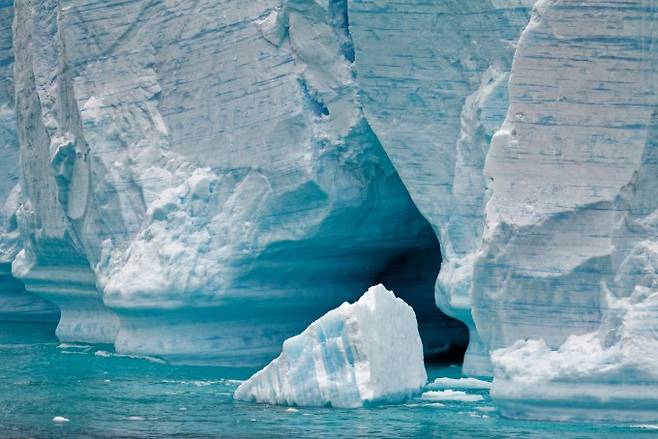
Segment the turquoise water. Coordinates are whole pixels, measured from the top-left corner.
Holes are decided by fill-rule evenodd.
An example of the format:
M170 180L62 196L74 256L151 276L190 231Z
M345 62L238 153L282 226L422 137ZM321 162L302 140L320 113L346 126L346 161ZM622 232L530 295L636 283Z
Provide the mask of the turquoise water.
M600 425L545 423L508 420L491 411L492 404L484 391L484 401L473 403L447 403L441 407L418 399L400 405L352 410L318 408L293 411L280 407L232 401L232 393L238 384L234 380L247 378L250 371L212 368L171 366L152 359L123 357L113 354L110 346L60 344L53 334L54 328L45 324L0 322L0 437L56 437L133 437L137 438L174 437L187 438L210 437L358 437L517 438L596 438L657 437L658 431L645 426ZM459 375L459 367L431 366L428 371L430 378ZM58 424L52 421L55 416L67 417L71 422Z

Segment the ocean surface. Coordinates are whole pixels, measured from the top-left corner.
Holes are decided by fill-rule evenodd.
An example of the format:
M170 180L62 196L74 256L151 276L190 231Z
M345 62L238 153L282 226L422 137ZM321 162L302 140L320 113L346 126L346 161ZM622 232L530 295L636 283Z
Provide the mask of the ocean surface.
M240 380L248 377L252 371L203 367L185 367L168 365L154 358L125 357L115 354L110 346L59 343L55 337L53 324L0 322L0 438L97 438L120 437L132 438L277 437L314 438L358 437L513 438L605 438L658 437L658 425L580 424L518 421L502 418L494 409L486 391L468 391L483 394L484 400L476 402L444 402L439 404L417 398L404 404L351 410L323 408L289 408L233 401L232 394ZM428 365L430 380L442 376L459 377L459 366Z

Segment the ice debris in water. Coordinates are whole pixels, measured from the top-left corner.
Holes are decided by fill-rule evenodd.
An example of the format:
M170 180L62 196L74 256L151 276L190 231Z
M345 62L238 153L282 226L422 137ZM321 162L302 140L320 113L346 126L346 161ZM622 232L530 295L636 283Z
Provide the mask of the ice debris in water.
M430 391L424 392L420 397L425 400L438 401L453 401L470 402L474 402L483 400L482 395L472 394L468 394L462 391L446 390L440 391Z
M370 288L357 302L350 304L346 302L322 316L300 334L285 341L281 355L260 371L239 386L234 395L235 399L287 405L309 406L358 407L368 403L399 402L419 391L428 379L424 368L422 344L419 336L415 314L412 308L380 284Z

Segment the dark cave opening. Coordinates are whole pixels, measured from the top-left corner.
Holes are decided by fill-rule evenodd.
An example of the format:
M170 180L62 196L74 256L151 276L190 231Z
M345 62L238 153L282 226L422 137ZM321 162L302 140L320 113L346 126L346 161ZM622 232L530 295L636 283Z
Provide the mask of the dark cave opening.
M457 363L461 364L468 344L468 328L462 322L446 315L436 306L434 298L435 281L442 262L440 247L438 240L429 223L423 219L426 224L421 234L413 247L402 249L396 256L389 260L384 269L377 277L373 283L381 283L412 307L416 314L421 338L423 342L425 361L429 363Z

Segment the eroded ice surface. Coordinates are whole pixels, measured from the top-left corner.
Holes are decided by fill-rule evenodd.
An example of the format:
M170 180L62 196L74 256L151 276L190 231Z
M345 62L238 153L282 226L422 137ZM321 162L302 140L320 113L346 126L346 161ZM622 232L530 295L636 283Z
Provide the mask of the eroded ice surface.
M473 293L474 318L486 344L494 351L495 376L492 396L508 416L559 419L658 419L655 366L658 338L656 311L656 254L658 162L656 11L649 2L601 2L565 4L561 2L540 1L517 47L510 83L510 106L505 123L494 137L484 170L492 181L484 240L476 265Z
M64 3L32 1L16 2L14 24L15 81L18 135L21 147L23 187L21 212L24 248L14 262L13 273L32 291L55 302L63 312L57 334L63 340L112 342L121 353L160 355L171 361L262 366L278 354L282 340L304 329L311 321L374 283L390 278L387 267L405 255L434 253L422 270L423 282L406 290L422 308L421 328L432 351L445 349L450 341L465 343L464 328L436 312L426 291L437 271L440 252L433 230L418 211L362 112L350 54L345 2L259 0L247 2L103 2L78 0Z
M464 362L464 370L468 373L483 375L489 373L488 351L480 342L479 334L471 317L470 290L475 256L481 241L486 193L486 181L482 171L492 135L504 120L508 105L507 86L514 45L528 18L529 1L505 0L495 2L478 0L431 2L420 0L399 1L376 0L367 2L351 1L349 9L350 31L355 46L357 79L362 95L364 111L370 124L393 162L416 205L432 225L440 240L443 262L436 286L436 302L443 311L467 324L470 331L469 347Z
M262 370L240 385L234 395L236 399L290 405L307 406L358 407L369 403L398 402L416 393L425 385L427 378L423 362L422 346L413 309L380 284L372 287L354 304L345 303L316 320L301 334L285 341L281 355Z
M21 247L21 243L17 212L21 203L21 189L19 183L19 142L17 132L14 99L14 83L13 76L14 59L12 47L12 31L13 9L11 2L0 2L0 9L0 319L24 319L53 320L58 318L58 311L54 305L31 294L27 293L23 285L11 275L11 264Z
M658 293L650 293L645 290L610 304L601 331L580 335L572 335L557 349L550 349L543 340L518 341L510 347L494 351L492 357L495 373L494 385L491 394L503 414L510 417L559 420L654 421L658 419L658 374L655 369L658 362Z

